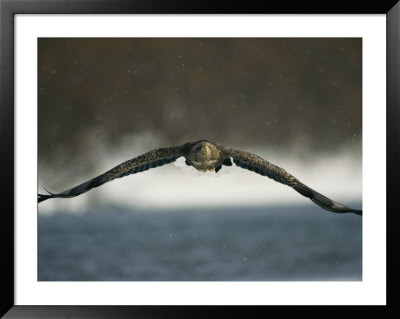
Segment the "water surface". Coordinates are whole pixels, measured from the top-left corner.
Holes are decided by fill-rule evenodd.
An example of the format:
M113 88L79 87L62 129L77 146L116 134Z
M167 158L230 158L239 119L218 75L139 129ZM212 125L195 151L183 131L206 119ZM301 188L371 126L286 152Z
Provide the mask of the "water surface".
M324 211L316 206L293 206L288 207L223 208L213 209L200 208L155 210L120 207L108 207L80 214L57 212L48 216L39 214L38 223L38 281L305 281L362 280L362 217L351 214L335 214ZM355 208L362 206L354 203Z

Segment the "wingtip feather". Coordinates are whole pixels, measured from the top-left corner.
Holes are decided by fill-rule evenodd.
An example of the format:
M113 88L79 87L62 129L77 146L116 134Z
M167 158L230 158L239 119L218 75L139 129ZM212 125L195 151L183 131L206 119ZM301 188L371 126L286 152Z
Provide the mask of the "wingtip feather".
M52 195L50 195L38 194L38 203L39 203L52 197Z
M55 197L57 195L44 188L43 186L44 190L49 194L38 194L38 203L39 203L48 199L51 198Z

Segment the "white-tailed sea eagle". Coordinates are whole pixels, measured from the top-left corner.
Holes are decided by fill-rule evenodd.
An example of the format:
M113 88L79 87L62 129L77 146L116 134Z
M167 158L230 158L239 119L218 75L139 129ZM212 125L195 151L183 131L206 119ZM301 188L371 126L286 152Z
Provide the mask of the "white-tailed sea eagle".
M60 193L38 194L38 202L53 198L69 198L77 196L114 179L137 173L166 164L170 163L182 156L186 158L186 164L192 166L203 173L208 170L217 172L221 169L223 165L231 166L233 161L236 165L272 179L278 182L291 187L303 196L307 197L316 204L326 210L337 213L354 213L358 215L362 215L362 210L352 209L334 201L315 191L281 168L252 153L234 149L206 140L194 141L179 146L156 149L122 163L102 174L92 179L72 188Z

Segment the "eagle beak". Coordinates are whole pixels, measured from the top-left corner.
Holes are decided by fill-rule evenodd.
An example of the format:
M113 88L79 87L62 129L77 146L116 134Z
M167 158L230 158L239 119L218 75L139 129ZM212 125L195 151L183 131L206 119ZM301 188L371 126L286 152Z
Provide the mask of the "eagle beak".
M210 150L209 146L205 145L204 148L205 155L208 157L210 154Z

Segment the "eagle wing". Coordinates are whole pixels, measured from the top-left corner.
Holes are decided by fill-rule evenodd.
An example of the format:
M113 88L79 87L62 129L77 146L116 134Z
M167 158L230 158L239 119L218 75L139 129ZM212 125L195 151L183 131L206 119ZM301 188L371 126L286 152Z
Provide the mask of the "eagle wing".
M49 194L38 194L38 202L40 202L50 198L69 198L77 196L90 190L93 188L98 187L117 178L120 178L128 175L133 174L170 163L174 161L178 158L183 155L184 149L183 145L181 146L156 149L129 160L122 163L102 174L98 176L72 188L57 194L49 192Z
M234 163L238 166L249 170L264 176L266 176L278 182L291 187L302 195L308 198L316 204L326 210L337 213L343 213L350 212L358 215L362 215L362 210L352 209L334 201L305 185L292 175L283 169L275 165L252 153L233 149L227 149L226 154L232 158Z

